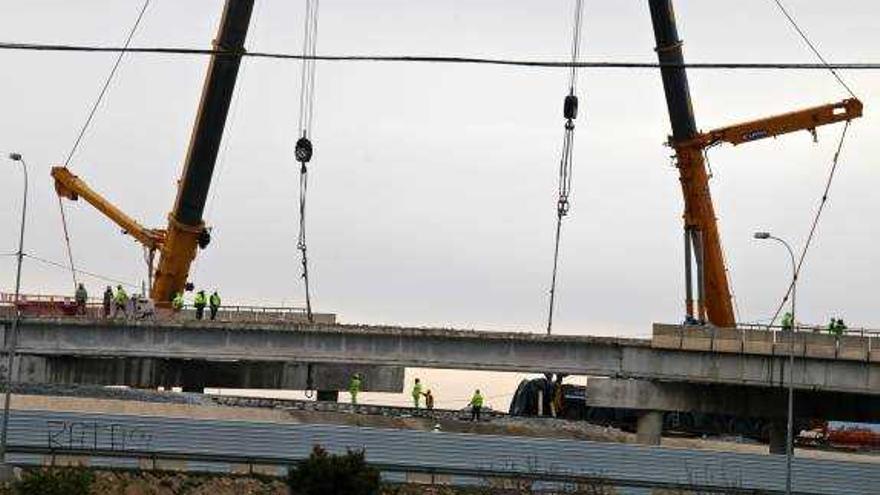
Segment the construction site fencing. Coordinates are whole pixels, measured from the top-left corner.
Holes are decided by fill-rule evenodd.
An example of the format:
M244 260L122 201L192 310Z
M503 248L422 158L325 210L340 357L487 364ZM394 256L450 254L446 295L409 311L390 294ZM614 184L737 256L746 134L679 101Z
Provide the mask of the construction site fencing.
M437 477L466 477L482 479L507 478L614 486L698 490L714 493L749 493L780 494L784 492L785 457L780 456L692 450L572 440L372 428L336 425L275 423L44 411L14 411L10 419L10 450L21 462L68 463L78 459L95 466L98 460L109 459L138 468L159 468L172 463L178 469L205 470L210 463L227 463L227 467L279 470L307 457L315 444L335 453L364 449L367 461L386 473L422 473ZM873 495L880 484L880 463L852 462L796 458L793 464L794 493L805 495Z

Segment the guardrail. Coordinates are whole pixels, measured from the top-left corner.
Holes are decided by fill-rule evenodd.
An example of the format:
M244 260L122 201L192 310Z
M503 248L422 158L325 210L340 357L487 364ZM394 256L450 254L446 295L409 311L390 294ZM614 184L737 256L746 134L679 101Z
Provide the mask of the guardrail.
M762 330L774 332L778 332L789 331L780 325L769 325L757 323L738 323L736 326L737 329L748 330ZM880 337L880 330L860 327L846 328L841 331L842 335L869 337ZM826 326L798 323L795 329L796 332L817 333L833 334Z
M118 315L112 303L108 316L104 314L103 301L92 298L86 305L84 315L77 314L76 304L72 298L48 296L37 298L30 298L20 301L19 306L25 316L85 317L96 319L108 318L115 319L135 319L135 312L131 307L126 315ZM223 322L258 322L262 323L281 322L303 322L307 320L306 308L296 307L242 305L223 305L218 310L216 320ZM181 311L158 310L154 316L159 319L172 318L178 320L196 320L195 307L187 303ZM0 304L0 318L13 318L15 314L15 305L10 301L3 300ZM335 314L327 313L314 313L313 317L317 323L332 324L336 322ZM204 320L210 319L210 312L207 307L204 312Z
M367 462L385 472L442 474L486 478L529 479L610 486L661 488L735 494L783 494L785 459L781 456L691 450L573 440L390 429L318 424L274 423L48 411L16 411L10 417L10 452L42 456L43 463L68 456L81 456L93 466L98 459L132 459L142 468L166 459L184 462L176 469L205 470L204 463L214 462L285 467L307 457L315 444L335 453L344 453L347 449L364 450ZM880 484L879 464L796 458L793 464L794 492L801 495L860 495L874 493Z

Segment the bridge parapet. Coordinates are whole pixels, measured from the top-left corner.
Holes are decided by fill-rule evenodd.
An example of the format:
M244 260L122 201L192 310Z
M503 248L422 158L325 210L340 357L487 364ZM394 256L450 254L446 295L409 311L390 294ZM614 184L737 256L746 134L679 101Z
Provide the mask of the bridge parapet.
M791 334L780 329L752 326L738 328L722 328L706 326L654 324L651 348L724 353L738 353L773 356L788 356L792 339ZM799 358L832 359L880 363L880 333L863 330L852 331L839 336L819 332L816 328L805 331L794 332L794 353Z

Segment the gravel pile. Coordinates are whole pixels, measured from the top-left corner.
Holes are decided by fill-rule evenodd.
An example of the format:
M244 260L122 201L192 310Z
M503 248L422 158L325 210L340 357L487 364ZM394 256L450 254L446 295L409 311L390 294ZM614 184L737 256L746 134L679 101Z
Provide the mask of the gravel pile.
M121 387L113 387L78 385L48 384L14 384L13 389L14 394L76 397L100 399L110 399L149 402L186 404L207 405L212 405L210 398L201 394L189 393L164 392Z

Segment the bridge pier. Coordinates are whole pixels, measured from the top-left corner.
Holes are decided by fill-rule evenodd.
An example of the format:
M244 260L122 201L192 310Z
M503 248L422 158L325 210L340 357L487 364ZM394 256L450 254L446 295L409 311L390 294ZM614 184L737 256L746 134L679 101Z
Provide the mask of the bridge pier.
M787 451L787 420L784 418L776 418L770 423L769 434L769 453L777 455L785 455Z
M639 417L637 421L637 442L646 445L660 445L662 433L664 414L660 411L645 411Z

